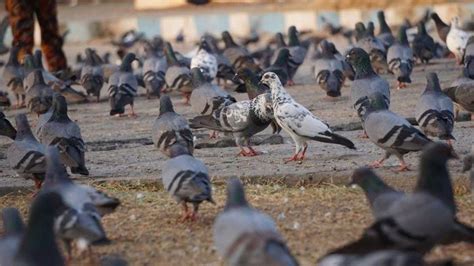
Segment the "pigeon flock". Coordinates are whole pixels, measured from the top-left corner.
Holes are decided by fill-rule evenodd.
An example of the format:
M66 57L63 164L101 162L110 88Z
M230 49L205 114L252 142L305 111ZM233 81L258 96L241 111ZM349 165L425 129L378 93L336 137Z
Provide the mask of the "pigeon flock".
M239 150L238 156L258 156L263 153L251 145L250 138L271 126L273 134L286 133L296 148L284 163L304 161L309 141L337 144L342 149L358 149L349 138L334 132L330 125L293 98L287 88L295 84L295 75L305 60L313 60L312 72L314 85L325 92L328 98L338 98L345 83L350 87L350 98L346 101L363 127L363 138L385 152L381 159L354 170L350 181L364 191L374 219L358 239L330 251L314 263L325 266L411 266L426 265L423 256L436 246L464 242L474 245L474 227L458 221L448 160L459 158L452 145L456 139L454 124L461 109L474 116L474 31L465 30L457 17L448 26L436 13L428 14L413 26L408 22L399 27L395 37L381 10L377 15L378 30L373 22L356 24L353 30L326 23L324 28L331 33L327 38L309 37L294 26L289 27L287 34L279 33L258 49L253 45L260 42L260 38L253 38L240 42L225 30L220 38L209 34L203 35L191 53L182 54L159 36L150 39L134 31L127 32L116 42L119 65L110 61L110 52L102 56L95 50L88 47L70 70L59 73L51 73L44 69L40 50L19 60L17 47L6 48L0 41L0 54L10 53L2 77L7 92L0 92L0 106L27 110L31 114L30 121L25 113L17 114L13 123L0 111L0 135L13 140L5 154L8 164L20 177L33 180L35 189L26 225L17 208L2 209L3 234L0 238L0 265L67 265L77 250L80 256L97 245L111 244L101 218L120 209L121 201L93 187L75 182L70 175L94 176L88 169L86 157L87 149L79 124L68 116L68 105L107 98L110 106L107 116L138 116L134 109L134 101L141 89L145 89L147 99L159 99L159 113L152 126L151 138L155 148L167 157L160 174L163 187L182 209L181 222L199 223L199 205L205 201L214 204L211 175L205 163L194 155L197 129L209 131L209 139L231 136ZM298 265L298 259L293 254L270 216L252 207L246 198L244 185L236 176L227 181L227 202L213 223L213 238L216 251L228 265ZM462 65L462 73L446 88L442 88L437 73L426 73L425 89L419 97L414 112L416 124L390 109L392 88L409 90L413 68L417 64L427 65L432 59L452 56ZM386 185L373 169L380 167L393 154L399 159L401 172L410 170L403 156L412 152L421 152L416 187L408 194ZM189 120L176 112L169 94L178 94L194 115ZM470 154L464 158L464 171L469 171L474 190L474 145ZM440 41L436 42L427 29L432 19ZM393 87L383 78L382 73L393 74L397 82ZM248 99L239 101L229 91L248 94ZM7 93L14 95L15 103L11 105Z

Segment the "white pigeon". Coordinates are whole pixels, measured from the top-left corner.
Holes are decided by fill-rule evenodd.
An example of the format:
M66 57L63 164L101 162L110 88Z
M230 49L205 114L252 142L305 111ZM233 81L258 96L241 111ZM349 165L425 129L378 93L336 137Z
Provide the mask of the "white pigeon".
M354 143L342 136L336 134L332 132L328 125L315 116L307 109L303 106L295 101L288 93L282 85L277 75L272 72L266 72L260 81L271 89L272 99L274 112L274 116L277 122L292 138L296 145L295 154L285 162L303 160L307 147L307 140L312 140L329 143L339 144L347 147L351 149L355 149Z
M207 82L211 82L215 78L217 74L217 70L218 66L216 57L212 52L212 50L209 45L205 39L203 39L200 44L199 49L196 55L192 58L191 63L191 69L196 67L200 69Z
M446 39L446 43L448 48L455 56L457 63L460 64L462 63L462 60L467 43L470 36L474 35L474 32L468 32L460 29L459 22L459 18L454 16L451 23L451 27Z

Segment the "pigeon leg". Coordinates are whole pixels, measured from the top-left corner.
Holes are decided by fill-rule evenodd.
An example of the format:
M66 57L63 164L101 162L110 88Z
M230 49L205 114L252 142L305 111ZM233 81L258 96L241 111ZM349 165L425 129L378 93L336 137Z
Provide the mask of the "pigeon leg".
M293 80L291 79L290 79L287 81L287 85L290 86L294 86L295 84Z
M129 117L132 117L135 118L139 116L135 113L134 108L134 106L132 105L130 105L131 110L130 111Z
M33 180L35 184L35 188L38 192L40 190L42 186L42 182L43 182L42 180L34 176L33 179Z
M191 93L182 93L184 98L183 104L186 105L190 105L190 99Z
M301 155L299 159L301 161L303 161L304 160L306 151L308 146L307 147L307 143L304 147L302 153L301 151Z
M297 153L295 154L284 162L285 164L292 161L296 161L300 160L298 158L299 153Z
M257 151L250 146L248 146L249 151L250 149L251 156L255 156L263 154L261 152Z
M237 156L250 157L254 156L257 154L253 154L251 150L250 151L246 151L244 147L240 147L241 150L240 151Z
M363 130L363 132L359 135L357 136L361 139L367 139L368 137L368 136L365 130Z
M218 137L218 132L216 131L211 131L210 136L209 134L209 139L217 139Z
M400 164L399 168L396 170L397 172L410 171L410 170L408 166L404 160L402 156L399 156Z
M183 213L181 218L180 221L183 222L187 221L190 217L189 214L189 210L186 202L183 201L181 205L182 205L182 207Z
M26 95L22 94L24 95L21 95L21 96L20 108L25 108L26 106L26 101L25 103L26 99Z
M193 203L193 210L190 216L191 221L193 221L193 222L197 220L198 218L198 214L199 204L197 203Z
M72 248L71 241L69 240L63 240L64 245L66 250L67 255L66 258L66 265L71 265L72 259Z
M100 95L97 95L96 102L99 103L100 101Z
M383 166L384 161L390 157L391 155L390 153L386 152L383 158L379 159L380 160L375 161L369 165L370 167L375 168L379 168Z

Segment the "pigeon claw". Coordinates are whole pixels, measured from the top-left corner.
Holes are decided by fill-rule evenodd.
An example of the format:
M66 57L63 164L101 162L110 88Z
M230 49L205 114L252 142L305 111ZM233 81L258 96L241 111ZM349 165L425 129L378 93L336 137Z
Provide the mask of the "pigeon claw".
M290 162L293 161L300 161L299 156L298 157L299 153L298 153L296 154L295 154L291 157L290 158L285 160L285 164Z
M290 86L294 86L295 84L295 82L291 79L287 81L287 85Z

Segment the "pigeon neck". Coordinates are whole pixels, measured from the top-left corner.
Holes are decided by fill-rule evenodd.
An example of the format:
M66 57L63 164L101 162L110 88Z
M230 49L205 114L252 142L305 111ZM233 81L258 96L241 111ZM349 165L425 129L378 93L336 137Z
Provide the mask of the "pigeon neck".
M5 208L2 212L3 227L6 235L23 233L24 231L24 227L25 227L20 214L18 210L14 208Z
M93 54L94 52L90 49L86 49L86 55L85 64L87 65L94 66L98 65L99 62L96 62L96 61Z
M277 58L274 63L274 66L282 67L286 67L288 62L289 56L288 52L286 51L281 50Z
M251 108L250 117L253 122L257 125L268 125L273 116L273 114L271 104L271 99L270 95L268 95L269 99L267 101L267 95L265 94L260 94L251 101Z
M402 26L399 31L398 40L400 44L405 45L409 45L407 36L406 29L404 26Z
M427 79L427 85L425 89L425 91L434 91L441 92L441 89L440 84L438 78L435 73L429 73Z
M33 85L45 85L45 83L42 71L41 69L36 69L33 74L34 76Z
M174 109L171 101L169 97L167 96L162 96L160 100L160 116L164 114L164 113L173 112L174 112Z
M196 69L192 69L192 82L193 88L197 88L207 83L205 80L203 75L199 69L200 68L194 68Z
M18 56L19 48L15 46L13 46L10 50L10 55L8 61L8 65L14 66L18 66L20 65L18 60Z
M28 73L32 72L36 67L34 61L34 59L32 55L26 55L24 58L24 64L25 72Z
M68 108L65 99L60 96L58 96L62 98L60 99L56 99L56 100L53 104L53 110L51 118L50 117L49 121L63 122L67 122L71 121L69 117L68 116Z
M132 72L132 67L131 65L133 60L135 60L135 56L132 54L127 54L123 60L121 65L120 67L120 71L125 72Z
M359 185L361 186L364 191L364 192L370 203L373 203L378 196L386 192L393 192L394 190L388 186L378 177L374 175L372 175L365 178L361 181Z
M244 78L243 79L246 86L248 96L249 94L249 99L255 98L256 97L251 97L251 95L255 96L265 92L265 89L264 89L258 85L259 81L257 76L252 73Z
M282 34L281 33L277 33L276 36L276 42L277 48L279 48L286 47L286 43L285 42Z
M288 35L289 41L288 46L292 47L295 46L299 46L300 44L297 33L296 29L294 27L290 27Z
M42 70L44 70L44 68L42 60L42 55L41 51L37 50L34 54L35 63L36 67Z
M418 24L418 34L425 35L427 35L427 33L424 23L423 24L422 22Z
M376 74L371 65L370 60L368 57L366 58L361 58L361 60L355 64L353 65L355 73L355 79L362 79L374 76Z
M27 119L25 115L20 115L16 118L16 122L17 128L16 140L20 141L26 139L34 139L34 137Z
M382 13L378 16L380 27L380 33L392 33L390 28L385 19L385 17L383 13Z
M168 62L169 65L179 65L179 61L177 59L173 49L169 43L166 44L165 52L166 58Z
M245 197L245 193L241 184L238 185L240 186L233 185L228 188L228 196L227 201L225 206L225 210L242 207L248 207L248 203Z
M223 40L225 44L225 47L228 48L232 47L236 47L238 46L234 41L231 35L227 32L225 32L223 36Z

